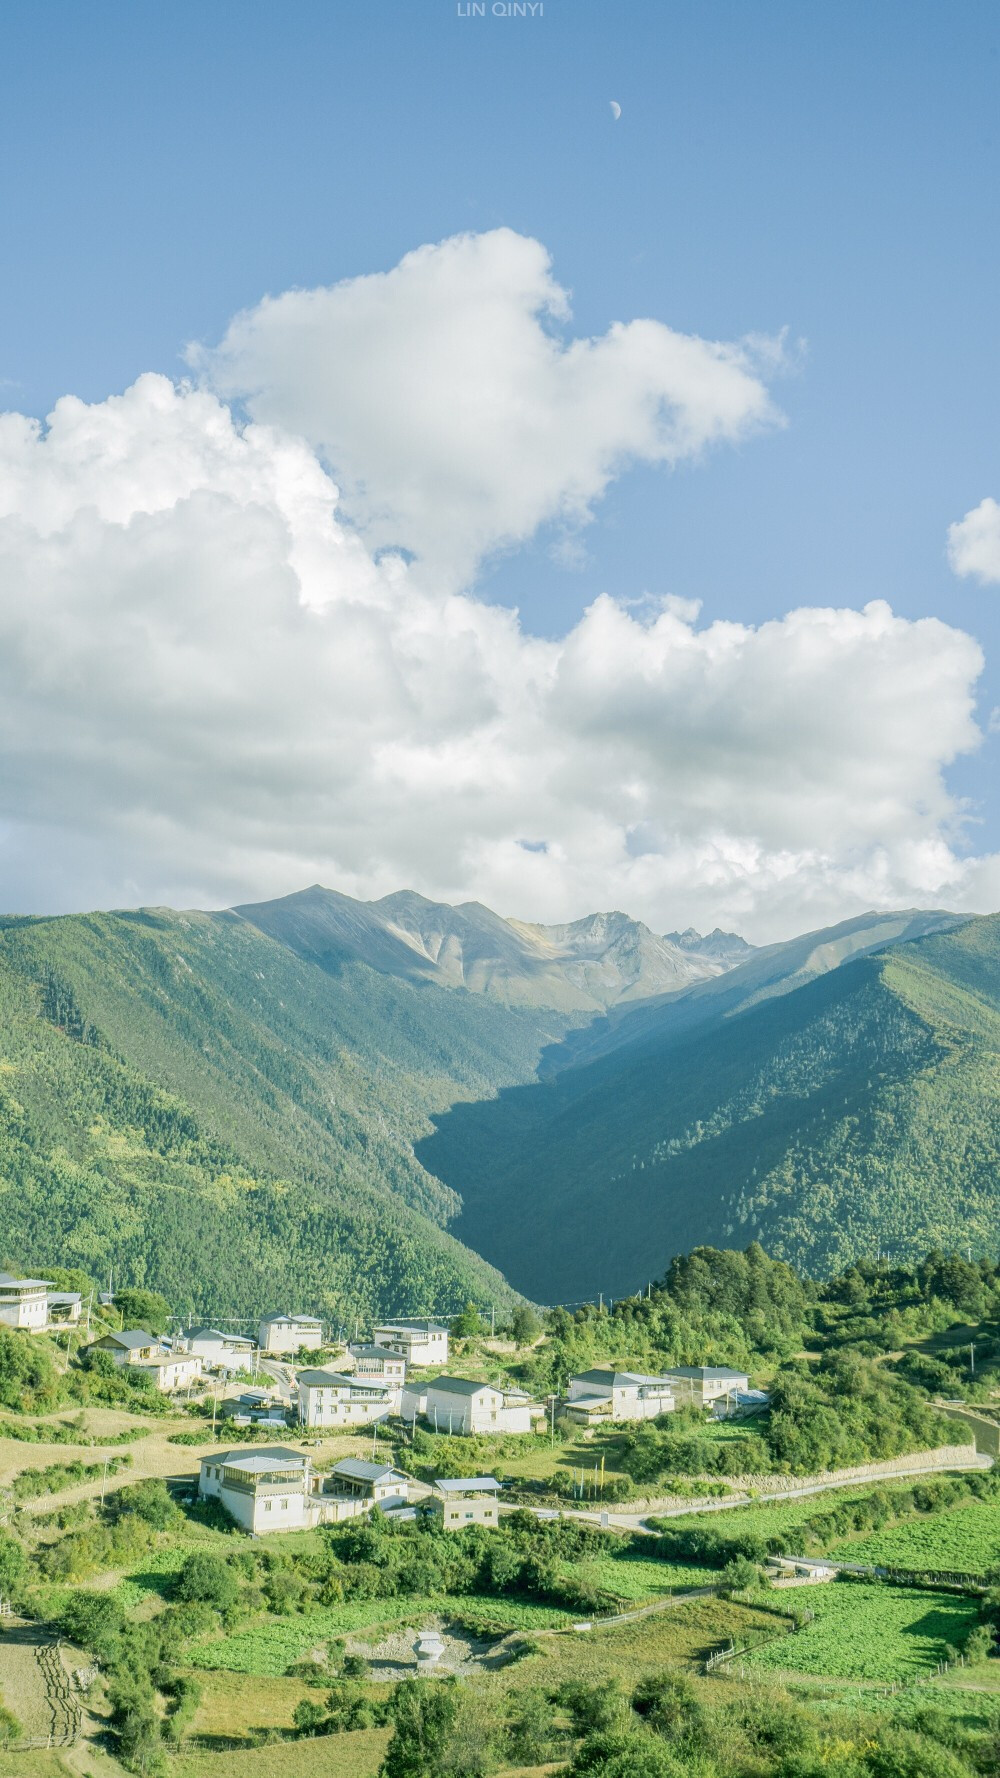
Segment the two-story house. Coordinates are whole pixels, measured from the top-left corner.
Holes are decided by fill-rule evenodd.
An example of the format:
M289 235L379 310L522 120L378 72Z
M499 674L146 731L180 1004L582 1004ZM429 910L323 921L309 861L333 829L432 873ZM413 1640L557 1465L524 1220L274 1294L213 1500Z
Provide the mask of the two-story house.
M672 1383L668 1377L615 1371L608 1367L597 1367L569 1378L567 1398L562 1410L563 1417L578 1424L589 1424L603 1419L618 1422L650 1419L674 1410L676 1402Z
M374 1331L374 1344L400 1353L409 1368L447 1363L449 1354L449 1329L433 1320L413 1319L402 1319L378 1325Z

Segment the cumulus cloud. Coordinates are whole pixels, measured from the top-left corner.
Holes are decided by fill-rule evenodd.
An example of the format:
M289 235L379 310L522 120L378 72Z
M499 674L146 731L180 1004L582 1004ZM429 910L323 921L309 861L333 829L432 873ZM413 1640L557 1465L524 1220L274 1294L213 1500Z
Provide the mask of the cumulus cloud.
M980 740L973 716L974 685L983 663L975 641L933 619L909 623L878 602L861 609L800 609L757 627L700 621L696 605L670 600L645 609L600 597L561 640L542 640L525 632L516 615L454 588L462 554L533 522L510 479L473 538L463 492L448 488L454 436L444 422L436 448L447 494L465 529L448 576L378 553L367 513L394 510L401 497L394 470L382 484L363 476L363 530L351 522L308 429L261 397L249 423L210 389L144 375L126 394L89 406L66 398L43 427L16 414L0 419L0 854L7 906L34 910L158 901L219 906L318 881L367 896L408 885L444 899L478 896L507 913L561 920L619 905L661 928L707 922L739 925L762 940L871 906L990 904L998 888L992 861L967 861L961 839L962 811L946 789L946 766ZM534 523L578 486L584 505L600 481L592 429L583 470L553 472ZM569 349L542 334L542 361L555 366L553 436L566 437L559 382ZM538 260L527 255L521 319L538 328ZM707 397L701 420L681 429L704 442L725 404ZM502 465L518 455L493 417ZM355 463L376 455L364 428ZM656 396L652 437L668 421ZM373 280L376 309L391 301ZM509 419L516 440L524 437L518 412Z
M961 520L950 525L948 533L948 554L951 567L958 576L975 578L982 584L1000 584L1000 503L988 496Z
M191 349L191 363L210 387L255 418L307 438L330 467L340 486L342 511L374 548L403 547L453 587L467 582L485 554L527 539L545 522L584 523L614 475L630 462L675 463L779 421L763 380L781 354L773 339L720 344L676 332L655 319L616 324L599 339L566 338L569 298L553 277L549 257L538 241L501 229L419 248L388 273L354 278L328 288L287 292L236 317L217 349Z

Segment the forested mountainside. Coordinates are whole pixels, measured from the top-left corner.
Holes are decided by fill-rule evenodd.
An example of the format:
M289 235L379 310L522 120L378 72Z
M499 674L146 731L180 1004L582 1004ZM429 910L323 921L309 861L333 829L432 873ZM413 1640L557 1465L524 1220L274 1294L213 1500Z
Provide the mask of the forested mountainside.
M509 1006L555 1008L584 1020L607 1009L674 992L716 976L752 954L752 948L736 935L714 932L706 939L691 931L665 939L621 912L598 913L564 925L543 925L503 918L476 901L451 907L406 890L366 903L317 885L275 901L241 907L236 911L303 957L337 972L348 958L364 962L383 973L483 995Z
M561 1015L513 1011L482 998L404 982L348 959L336 977L306 962L236 915L181 914L162 910L4 923L0 938L0 1264L36 1271L54 1263L114 1271L119 1281L151 1284L203 1316L297 1307L343 1314L456 1310L469 1296L481 1303L510 1300L503 1280L444 1231L458 1200L415 1161L412 1141L429 1127L428 1114L463 1096L485 1097L502 1085L531 1078L540 1049L563 1031Z
M739 996L740 969L691 997L716 995L718 1015L651 1023L638 1014L641 1039L538 1085L506 1091L494 1104L456 1107L417 1150L426 1164L464 1196L459 1232L527 1294L553 1301L636 1290L667 1255L704 1242L741 1245L753 1237L798 1266L819 1275L885 1248L911 1258L932 1244L994 1253L1000 1196L1000 916L990 916L850 961L785 993Z

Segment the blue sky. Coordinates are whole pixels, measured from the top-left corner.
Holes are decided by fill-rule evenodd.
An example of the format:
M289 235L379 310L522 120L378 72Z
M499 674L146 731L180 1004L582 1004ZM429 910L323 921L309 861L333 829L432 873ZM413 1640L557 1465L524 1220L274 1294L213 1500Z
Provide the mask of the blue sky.
M946 528L999 486L997 330L1000 16L995 5L690 3L667 0L545 0L542 17L463 17L455 0L326 0L326 4L41 4L7 4L0 19L3 278L0 282L0 367L4 405L41 417L65 391L98 402L149 369L180 377L185 342L219 340L232 314L270 294L388 269L418 244L503 225L544 242L573 304L572 332L587 335L646 314L682 331L726 340L788 328L792 364L771 389L789 424L671 472L641 466L614 483L583 535L585 559L571 570L553 563L549 532L486 568L481 593L519 608L533 632L560 637L600 591L625 599L670 593L703 601L703 615L756 623L798 606L887 599L902 616L937 615L975 635L987 650L980 719L1000 700L997 592L949 571ZM976 803L979 848L1000 838L1000 811L989 790L997 738L951 770L950 785Z

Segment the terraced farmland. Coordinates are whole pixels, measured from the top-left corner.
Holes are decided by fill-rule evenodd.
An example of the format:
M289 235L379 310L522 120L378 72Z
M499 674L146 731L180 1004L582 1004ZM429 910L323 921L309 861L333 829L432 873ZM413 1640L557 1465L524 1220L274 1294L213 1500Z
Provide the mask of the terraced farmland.
M840 1544L835 1552L853 1561L929 1570L950 1570L978 1574L1000 1563L1000 1505L992 1502L973 1502L967 1505L889 1527Z
M962 1645L979 1618L975 1601L951 1594L899 1588L887 1584L835 1581L795 1591L794 1603L808 1606L815 1614L815 1620L797 1633L790 1634L746 1656L746 1665L755 1670L788 1670L818 1676L888 1682L909 1678L930 1670Z

